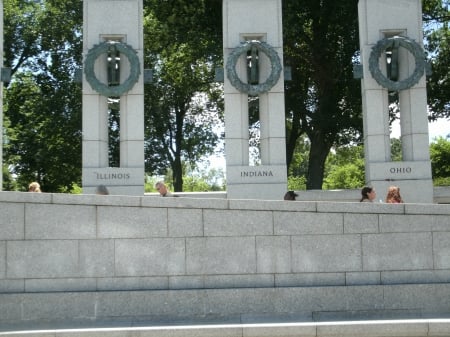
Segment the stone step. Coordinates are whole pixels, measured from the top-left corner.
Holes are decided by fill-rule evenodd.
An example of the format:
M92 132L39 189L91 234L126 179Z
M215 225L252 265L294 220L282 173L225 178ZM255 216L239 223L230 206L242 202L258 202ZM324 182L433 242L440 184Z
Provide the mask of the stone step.
M112 321L109 327L96 327L60 328L54 327L45 329L29 330L13 330L0 332L0 336L5 337L75 337L114 337L118 336L143 337L244 337L334 337L340 336L353 337L405 337L409 336L426 337L450 336L450 319L423 319L421 320L383 320L361 321L329 322L278 323L264 324L229 324L150 326L133 326L111 327Z
M77 322L127 322L134 323L145 322L159 325L163 324L226 323L273 323L327 321L346 321L370 319L411 319L450 318L450 284L412 284L390 285L315 287L257 288L169 290L116 291L94 292L13 293L0 295L0 327L9 324L30 324L44 322L51 324L70 321Z

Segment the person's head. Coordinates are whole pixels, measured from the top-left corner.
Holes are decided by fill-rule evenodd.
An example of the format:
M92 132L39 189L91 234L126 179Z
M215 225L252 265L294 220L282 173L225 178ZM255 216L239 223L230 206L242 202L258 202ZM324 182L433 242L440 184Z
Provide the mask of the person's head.
M287 191L284 196L284 200L296 200L296 196L298 196L298 194L297 194L293 191Z
M373 201L376 197L376 193L374 188L369 186L366 186L362 188L361 192L361 196L362 196L360 200L361 202L365 200Z
M403 201L400 194L400 188L397 186L390 186L387 193L386 200L387 203L402 203Z
M37 193L41 192L40 185L38 182L33 182L29 184L28 189L29 192L39 192Z
M163 196L167 194L168 191L166 186L163 181L158 181L155 185L155 189Z
M99 195L109 195L109 192L106 186L104 185L98 185L96 189L96 194Z

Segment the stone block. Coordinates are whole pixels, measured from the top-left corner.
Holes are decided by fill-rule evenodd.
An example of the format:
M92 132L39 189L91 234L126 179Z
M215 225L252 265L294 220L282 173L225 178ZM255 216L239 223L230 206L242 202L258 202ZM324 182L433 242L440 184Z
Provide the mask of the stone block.
M281 3L277 0L264 1L263 5L259 0L240 1L232 0L223 1L223 34L224 46L231 48L237 47L243 38L256 38L262 35L265 41L275 47L282 47L282 22L281 16L282 12ZM245 20L241 19L245 16ZM246 14L251 13L251 16Z
M264 200L245 200L229 199L229 209L246 210L286 211L305 212L316 212L316 202L310 201L304 201L294 202L282 200L272 200L268 201ZM276 217L278 213L274 212L274 217Z
M48 278L71 277L77 277L79 272L79 255L78 242L75 240L32 240L30 241L9 241L7 244L7 253L6 272L7 278Z
M282 326L276 325L270 325L260 326L262 325L247 326L243 328L243 336L248 337L272 337L276 336L283 337L317 337L316 326L308 324L309 325L295 325ZM298 319L294 320L298 322Z
M384 291L384 297L385 309L410 309L408 310L417 309L422 310L422 312L437 312L444 311L448 312L448 303L450 303L450 284L425 284L397 285L385 286Z
M265 139L271 137L276 138L280 138L285 139L285 124L284 101L284 91L277 93L270 93L266 95L262 95L260 98L260 105L261 139ZM279 147L278 150L282 150ZM261 110L263 110L263 114ZM282 81L279 82L283 83Z
M123 207L130 206L141 206L141 197L135 196L112 195L108 195L80 194L71 194L55 193L52 200L54 204L60 204L83 205L96 205L119 206ZM93 193L95 193L95 188L93 188ZM83 192L85 192L85 188L83 188Z
M248 189L251 189L246 193L250 193L260 186L255 184L273 184L282 182L286 180L286 169L285 165L262 165L258 166L227 166L227 183L229 180L231 184L251 184L255 186L249 186ZM282 200L285 193L283 193L273 200ZM283 186L283 191L286 192L286 186Z
M371 233L379 233L379 228L378 221L379 215L375 214L352 214L344 213L344 234Z
M366 162L369 161L369 166L373 161L374 163L381 162L390 162L390 154L388 145L389 139L388 135L382 134L377 134L375 135L369 135L365 136L365 147L366 157ZM372 173L372 170L376 170L376 168L371 169L371 174L376 174L376 171Z
M92 319L96 317L95 298L95 294L88 292L69 292L65 293L39 293L23 295L22 308L22 320L47 321L56 321L84 319Z
M0 294L0 322L16 321L20 321L22 318L22 297L17 295L9 294Z
M162 238L158 239L117 239L115 242L115 276L160 276L179 275L185 273L185 256L186 252L184 239L172 238Z
M380 223L380 232L384 233L393 232L420 232L431 231L433 222L430 216L420 215L394 215L391 214L387 215L379 215Z
M422 40L421 31L421 20L422 22L420 3L417 1L400 1L392 2L384 0L375 1L365 0L359 5L365 7L362 18L364 18L362 28L367 34L367 43L375 43L381 38L380 33L380 28L389 31L406 31L409 37L418 41ZM360 42L365 44L365 39Z
M297 212L293 213L289 212L274 212L274 235L288 235L311 234L343 234L343 214L335 213L323 213Z
M361 271L362 267L361 235L303 235L293 237L291 242L292 248L292 272L338 272Z
M349 286L366 285L377 285L382 284L380 274L380 272L349 272L345 274L345 284Z
M425 322L399 322L395 323L389 322L377 322L371 323L366 321L365 323L359 322L336 324L331 324L317 327L317 336L340 336L353 337L372 336L381 337L404 336L412 337L414 336L419 337L426 336L428 332L428 324Z
M173 276L169 277L169 282L168 289L204 289L205 287L205 278L202 274L198 276Z
M111 35L112 31L114 36L118 34L126 36L126 42L136 48L142 49L141 43L142 35L137 33L137 27L141 27L142 23L142 19L140 13L142 13L142 9L139 1L133 1L127 0L119 1L115 1L114 6L109 5L105 5L105 1L95 1L89 0L84 5L84 20L89 23L89 30L87 28L85 40L93 44L100 42L98 39L100 35ZM109 20L98 20L99 17L107 17ZM122 20L125 15L130 20ZM92 45L87 45L90 49Z
M7 279L0 279L0 293L21 293L25 292L24 280L20 279L11 279L13 280Z
M382 284L402 284L415 283L419 284L442 283L450 283L450 270L424 270L422 271L386 271L381 273L381 280Z
M121 153L120 161L120 165L125 168L129 168L140 169L143 177L145 175L144 162L145 161L144 152L144 143L143 139L141 140L121 140L120 145L120 155ZM144 185L141 180L141 185Z
M273 299L275 312L288 312L305 311L307 307L311 312L324 311L373 310L383 309L383 289L379 286L338 287L337 285L332 287L316 287L310 288L306 287L294 288L278 288Z
M286 181L281 180L270 183L261 183L255 184L250 182L246 183L242 182L230 182L227 178L227 197L231 199L243 199L266 200L282 200L284 195L286 191ZM230 169L230 167L227 167L227 173Z
M450 269L450 232L436 232L432 234L433 236L433 254L434 264L435 268L440 269Z
M143 195L143 184L144 168L142 167L135 168L131 167L130 168L122 167L101 167L100 165L95 167L84 167L83 171L83 175L84 179L83 185L92 186L105 185L109 189L114 186L142 186L142 191L141 195Z
M127 111L126 118L122 117L120 123L121 121L120 129L121 135L120 139L121 143L124 141L137 141L142 142L142 149L138 149L143 151L144 125L142 122L144 119L144 109L143 94L141 95L127 95L121 98L120 102L123 107L121 105L121 111Z
M224 209L228 208L228 199L219 199L215 198L209 199L203 199L184 197L173 197L175 198L161 197L160 196L154 197L147 196L142 198L142 207L153 207L157 208L161 207L166 208L176 208L199 209ZM174 194L177 195L176 191Z
M24 208L25 204L21 203L1 203L0 206L0 240L20 240L24 239L24 231L25 219Z
M247 142L247 148L248 146L248 127L249 123L248 118L248 98L237 91L237 89L233 89L237 93L232 93L225 95L224 100L227 110L228 114L225 115L225 121L226 139L245 139Z
M204 236L236 236L273 235L273 227L272 212L268 211L225 210L205 210L203 215L204 219Z
M430 336L448 336L450 329L450 322L447 320L444 320L440 321L433 321L429 323L429 327L428 334Z
M113 277L115 271L114 267L115 248L113 240L81 240L79 243L79 275L82 277Z
M300 287L323 286L345 286L345 273L301 273L295 274L291 273L287 274L286 273L282 274L275 274L275 287Z
M0 279L2 279L6 278L6 260L7 256L6 251L6 241L0 241Z
M448 204L406 204L405 207L405 213L408 214L420 214L441 215L445 215L450 216L450 205ZM436 191L435 194L437 194Z
M257 236L256 241L257 273L287 273L291 272L291 259L290 236Z
M168 209L168 237L182 237L203 236L204 234L203 213L201 209L174 209L170 208L172 209Z
M209 275L204 277L204 289L219 289L242 288L270 288L274 286L274 279L273 275L269 274L247 274L243 275Z
M167 210L162 208L119 207L98 206L98 238L137 238L160 237L166 237L168 233L167 218Z
M381 234L362 234L362 246L363 254L362 258L364 271L387 270L420 270L433 268L432 243L432 237L430 233L403 233Z
M29 279L25 280L25 292L29 292L33 293L40 292L60 292L83 291L90 291L96 288L96 278L62 278L60 279Z
M207 238L186 238L186 274L203 274L207 275L222 274L239 274L256 273L256 262L255 241L255 237L211 237Z
M9 203L9 202L13 203L17 202L18 203L30 202L35 203L51 203L53 194L47 193L36 193L20 192L0 191L0 201Z
M141 290L167 290L169 287L168 277L108 277L104 278L97 278L97 289L100 291L121 291L125 289L130 291Z
M80 205L71 205L49 204L45 205L35 204L27 204L25 208L25 234L27 239L94 239L96 236L96 210L94 206Z

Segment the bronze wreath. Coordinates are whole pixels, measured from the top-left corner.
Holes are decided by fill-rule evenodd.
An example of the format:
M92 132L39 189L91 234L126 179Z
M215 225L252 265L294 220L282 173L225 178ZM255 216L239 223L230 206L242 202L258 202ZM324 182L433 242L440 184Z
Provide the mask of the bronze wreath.
M281 62L277 52L268 43L253 40L244 42L233 50L228 57L226 68L227 76L233 86L241 92L247 93L250 95L257 95L269 91L278 81L280 77L282 67L281 66ZM271 65L271 72L265 83L254 85L242 82L236 72L236 65L239 57L249 51L252 47L256 47L258 51L263 52L269 58Z
M108 52L112 42L105 41L91 48L86 56L84 70L86 77L86 79L93 89L102 95L108 97L113 96L117 97L120 96L131 89L138 80L140 75L140 62L135 50L132 47L120 42L114 42L114 46L119 52L127 57L130 64L130 73L128 77L124 82L117 86L109 86L106 84L99 81L95 74L94 67L95 61L99 56Z
M373 77L377 82L379 84L385 88L392 91L398 91L410 88L416 84L424 74L425 68L425 55L421 46L413 40L405 37L395 36L396 37L386 38L378 41L376 45L372 49L369 59L369 69ZM379 64L379 59L382 53L387 49L393 46L397 41L400 46L405 48L414 55L415 63L415 69L411 76L401 81L393 81L389 79L381 72Z

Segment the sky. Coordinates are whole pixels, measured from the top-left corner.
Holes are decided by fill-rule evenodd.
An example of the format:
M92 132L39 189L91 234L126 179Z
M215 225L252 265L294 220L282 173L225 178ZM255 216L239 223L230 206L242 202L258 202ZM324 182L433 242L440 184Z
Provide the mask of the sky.
M443 119L438 119L437 121L428 123L429 135L429 142L432 143L434 139L435 139L440 136L441 136L446 139L446 136L450 134L450 120L442 118ZM391 138L399 138L400 134L400 130L399 121L397 120L393 123L392 127Z

